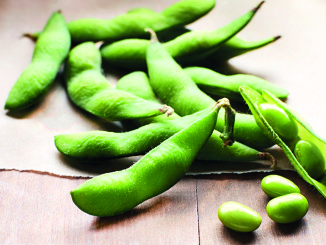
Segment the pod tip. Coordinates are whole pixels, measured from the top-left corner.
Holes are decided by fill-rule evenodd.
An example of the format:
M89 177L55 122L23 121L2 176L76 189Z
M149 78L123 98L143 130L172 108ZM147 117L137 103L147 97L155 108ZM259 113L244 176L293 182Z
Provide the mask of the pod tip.
M274 37L274 41L275 41L281 38L281 35L276 36Z
M261 6L265 3L265 1L261 1L256 7L252 9L253 12L257 12Z

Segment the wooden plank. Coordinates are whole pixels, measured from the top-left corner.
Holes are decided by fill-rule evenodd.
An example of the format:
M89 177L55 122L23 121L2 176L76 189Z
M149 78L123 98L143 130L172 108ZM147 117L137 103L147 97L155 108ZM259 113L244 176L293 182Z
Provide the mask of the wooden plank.
M309 244L324 244L324 238L326 223L325 215L326 205L326 201L310 186L301 179L295 172L289 171L280 171L279 174L290 179L298 185L303 195L308 199L309 205L309 210L306 216L302 220L289 224L278 224L271 220L268 216L265 209L269 199L261 189L260 184L262 178L269 174L263 173L255 173L236 175L229 174L208 176L197 180L198 203L200 245L213 244ZM225 202L230 200L239 202L252 208L258 212L262 217L262 224L256 231L249 233L241 233L233 231L227 228L219 221L217 213L220 205Z
M27 172L7 171L0 171L0 194L1 198L0 207L0 244L198 244L198 224L196 194L196 179L185 178L165 193L145 202L129 212L119 216L103 218L94 217L84 213L77 208L71 200L69 192L87 179L64 178Z

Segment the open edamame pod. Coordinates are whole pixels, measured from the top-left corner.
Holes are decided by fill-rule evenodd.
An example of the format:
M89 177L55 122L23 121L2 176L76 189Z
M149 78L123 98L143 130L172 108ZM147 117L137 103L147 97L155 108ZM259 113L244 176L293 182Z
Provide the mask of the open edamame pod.
M167 51L178 63L183 64L190 64L188 63L201 60L216 51L220 46L231 38L244 28L253 18L263 2L261 2L258 6L237 19L228 24L223 27L213 31L191 31L179 36L172 40L163 44ZM142 69L146 68L146 50L151 41L143 39L127 39L108 44L101 47L101 54L104 60L108 61L110 64L128 69Z
M269 82L259 77L252 75L246 74L224 75L217 72L208 68L200 67L188 67L184 69L184 70L203 92L212 95L216 95L222 97L226 97L231 100L244 101L240 93L239 88L241 86L247 86L255 90L260 93L264 89L270 92L280 99L286 99L289 93L286 89Z
M159 42L156 37L154 31L150 30L152 34L152 43L148 46L146 59L147 59L148 72L152 88L156 95L165 103L173 108L175 112L182 116L188 115L206 108L210 108L215 103L213 99L199 89L193 80L186 74L182 68L171 56ZM255 149L263 149L273 145L272 141L267 137L256 123L254 117L248 114L243 114L237 113L236 118L234 132L235 140ZM224 111L222 110L217 119L216 129L219 131L223 130L224 126Z
M312 185L326 198L326 181L325 170L326 148L326 142L322 139L312 130L310 125L294 110L283 102L267 91L263 90L262 94L260 94L246 86L240 88L241 94L247 103L258 124L270 139L283 149L290 162L301 177L307 182ZM290 133L284 138L285 133ZM266 108L271 111L266 112ZM265 115L269 115L267 120ZM284 128L279 125L285 125ZM267 108L266 104L270 105ZM277 120L278 124L275 123ZM275 117L273 121L273 116Z
M82 43L80 42L92 41L94 42L106 40L120 40L126 38L135 38L144 36L144 28L151 28L156 31L162 31L170 28L187 25L195 21L206 14L214 8L215 4L215 0L182 0L168 7L161 12L157 13L148 9L143 8L132 11L132 10L126 13L107 20L93 18L79 19L68 23L69 30L73 42Z
M246 41L236 36L231 39L225 43L215 52L208 57L209 62L219 63L227 61L232 58L246 53L266 46L272 43L273 43L280 38L281 38L281 36L277 36L270 38L260 40L250 41Z
M42 99L48 91L55 79L62 63L67 56L69 51L71 42L70 37L65 20L62 14L58 12L54 12L49 19L46 24L36 43L31 63L23 72L12 88L6 101L5 105L5 109L12 110L22 110L36 103Z
M93 42L85 42L73 48L69 55L66 66L66 73L67 89L69 96L74 103L85 110L97 116L110 120L121 120L160 115L163 113L169 114L174 112L171 108L165 105L159 105L156 103L152 103L125 91L117 90L111 85L109 83L106 78L101 72L101 56L99 51Z
M144 201L160 194L167 190L177 183L185 174L188 170L200 149L210 136L216 124L217 112L224 100L214 105L214 107L207 110L205 114L192 124L172 136L153 149L137 162L130 167L126 169L101 175L87 181L71 192L71 196L73 201L79 209L91 215L103 217L117 215L128 211Z

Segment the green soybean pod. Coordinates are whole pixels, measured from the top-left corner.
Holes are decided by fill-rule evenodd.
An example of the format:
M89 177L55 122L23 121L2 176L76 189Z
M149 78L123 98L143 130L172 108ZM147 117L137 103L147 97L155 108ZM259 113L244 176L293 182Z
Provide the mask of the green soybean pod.
M295 145L294 151L293 149L294 154L303 167L311 177L315 179L319 179L324 175L325 171L325 160L319 148L312 142L308 140L299 140Z
M198 61L203 59L215 51L225 42L231 38L244 28L253 18L263 2L261 2L258 6L230 23L214 31L191 31L183 34L170 41L163 44L167 51L179 64L187 64ZM142 39L126 39L111 43L101 46L101 55L108 63L113 65L128 69L142 69L146 68L146 50L151 41Z
M22 110L40 101L45 95L54 81L62 63L68 54L71 42L70 37L65 20L62 14L58 12L54 12L49 19L46 24L36 43L31 63L29 65L20 76L12 88L5 103L5 109L12 110Z
M325 172L326 146L326 142L313 131L311 127L294 109L283 102L267 91L263 90L262 94L259 93L243 85L240 89L241 94L247 103L258 125L269 138L276 144L282 148L285 154L294 168L303 179L308 183L312 185L326 198L326 177ZM286 112L286 115L291 118L298 128L297 136L291 142L283 141L276 130L271 126L264 116L259 106L261 103L268 103L281 109ZM318 169L315 173L314 169ZM317 172L317 176L313 175ZM312 168L314 170L310 172Z
M296 193L300 193L300 191L299 187L290 180L282 176L273 174L264 177L261 182L261 189L263 190L265 194L272 198L285 195L287 194Z
M223 224L227 227L233 230L240 232L251 232L257 229L261 225L262 219L258 213L252 209L240 203L232 201L229 201L224 203L219 207L218 212L218 217Z
M206 111L205 115L192 124L166 140L146 154L144 157L130 167L121 171L113 172L101 175L87 181L71 192L71 196L73 201L79 209L91 215L103 217L117 215L128 211L148 199L158 195L167 190L177 183L185 174L191 165L201 147L207 140L211 134L216 123L217 113L220 103L217 103L214 107Z
M289 194L277 197L273 199L267 204L266 209L268 216L274 221L278 223L291 223L297 221L305 216L309 209L309 205L307 199L302 195L298 193Z
M215 52L208 57L209 62L218 63L225 62L232 58L239 56L248 52L256 50L266 46L276 41L281 38L281 36L277 36L265 39L252 41L247 41L235 36L223 45Z
M209 107L215 103L213 99L199 89L193 80L186 74L182 68L171 56L155 37L155 33L152 33L152 41L147 50L147 63L150 82L154 92L164 103L170 106L181 116L185 116ZM263 149L272 146L273 144L256 123L254 117L248 114L243 114L237 113L236 118L234 132L235 140L255 149ZM224 126L224 114L222 110L218 117L216 128L219 131L223 130Z
M226 97L230 99L230 100L243 101L242 97L239 90L240 86L247 86L261 93L263 88L264 89L270 92L280 99L286 99L289 93L286 89L283 88L256 76L247 74L225 75L219 73L215 71L208 68L200 67L186 67L184 70L187 75L194 81L201 90L208 94L212 95L216 95L222 97Z
M74 103L85 110L97 116L110 120L122 120L143 117L148 117L173 112L170 107L163 105L159 105L156 103L152 103L127 92L115 89L112 85L109 84L106 78L101 72L101 56L99 51L93 42L85 42L74 47L69 54L66 66L66 73L67 89L69 96Z
M95 42L104 40L109 41L119 40L127 38L136 38L145 36L144 29L147 28L151 28L156 31L162 31L167 29L186 25L191 23L205 15L215 7L215 0L181 0L168 7L161 12L157 13L156 12L144 9L134 11L130 11L125 14L119 15L111 19L106 20L93 18L79 19L68 23L68 27L73 41L79 43L89 41Z
M185 117L177 118L174 120L166 120L159 122L149 124L127 132L119 133L100 131L93 131L74 134L62 135L57 135L55 138L55 144L57 148L63 155L74 158L84 160L97 160L144 154L161 143L168 138L172 136L193 123L208 112L204 110ZM220 138L220 134L216 135L203 146L205 152L205 156L218 159L221 152L222 157L229 158L228 149L224 155L222 149L224 144L232 144L228 140L232 139L232 124L231 126L227 127L230 132L226 132L226 136L231 135L231 137L227 137L224 141ZM228 100L224 99L223 107L230 107ZM214 141L210 144L215 148L209 146L209 141ZM207 153L212 155L207 156ZM215 147L217 145L220 147Z

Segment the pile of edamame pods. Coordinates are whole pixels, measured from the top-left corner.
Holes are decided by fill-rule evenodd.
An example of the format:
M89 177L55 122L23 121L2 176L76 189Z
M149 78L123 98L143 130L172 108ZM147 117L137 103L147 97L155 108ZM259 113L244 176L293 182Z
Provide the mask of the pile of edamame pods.
M276 161L272 155L262 151L276 144L282 148L297 172L326 198L326 179L325 172L326 142L316 135L302 117L283 102L289 94L287 90L256 76L243 74L225 75L201 65L208 62L216 64L275 42L280 36L249 42L241 39L236 35L250 23L260 8L263 2L223 27L213 31L190 30L187 25L206 15L215 7L215 0L181 0L158 13L145 7L134 9L108 20L98 19L81 19L66 23L62 12L53 12L42 31L26 35L36 40L31 63L23 72L9 93L5 108L12 111L26 109L43 99L62 65L68 95L72 102L84 110L107 120L132 122L135 129L119 133L103 131L95 131L55 136L55 146L64 156L84 161L98 161L129 156L144 155L142 159L125 170L104 174L89 180L71 192L72 200L82 211L95 216L111 216L126 212L144 201L165 191L175 184L184 176L195 159L215 161L245 162L269 159L276 168ZM107 65L124 69L126 73L114 87L102 72L103 67L102 60ZM229 203L231 208L221 209L219 215L228 228L235 224L229 220L229 210L246 210L237 204ZM230 101L246 102L252 114L237 113L230 105ZM262 220L252 212L248 230L256 230ZM276 221L273 214L277 208L271 204L267 209L269 216ZM302 218L308 207L302 209ZM299 202L307 206L304 200ZM291 221L296 219L284 218Z

